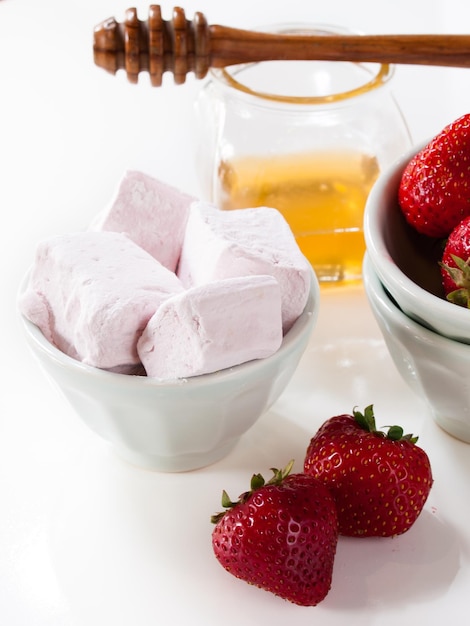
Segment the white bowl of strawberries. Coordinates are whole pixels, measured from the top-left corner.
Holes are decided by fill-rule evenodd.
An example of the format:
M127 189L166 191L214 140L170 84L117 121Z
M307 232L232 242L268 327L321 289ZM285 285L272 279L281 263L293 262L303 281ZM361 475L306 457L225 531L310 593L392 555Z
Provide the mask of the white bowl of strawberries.
M380 177L369 196L365 211L364 230L367 250L370 261L381 282L404 313L414 320L441 335L463 343L470 343L470 314L466 297L470 274L467 264L470 252L470 115L465 115L448 126L428 143L407 153Z

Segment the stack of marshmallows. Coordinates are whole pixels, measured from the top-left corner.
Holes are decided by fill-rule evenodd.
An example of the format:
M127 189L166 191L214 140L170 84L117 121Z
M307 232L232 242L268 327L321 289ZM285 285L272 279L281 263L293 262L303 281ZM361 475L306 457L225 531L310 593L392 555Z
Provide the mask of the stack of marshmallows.
M267 207L227 211L189 196L141 172L129 171L124 176L110 205L85 231L54 237L39 244L27 287L20 301L20 312L38 327L49 341L66 354L91 366L125 374L139 373L162 380L178 379L216 371L255 359L268 357L279 349L283 337L304 309L310 288L311 268L299 249L288 225L277 210Z

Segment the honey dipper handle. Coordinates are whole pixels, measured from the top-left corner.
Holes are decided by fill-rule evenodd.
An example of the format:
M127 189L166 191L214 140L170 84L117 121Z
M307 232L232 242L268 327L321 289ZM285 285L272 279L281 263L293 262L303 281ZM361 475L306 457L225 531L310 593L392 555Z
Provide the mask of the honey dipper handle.
M183 9L174 7L171 21L163 20L160 5L150 5L147 21L139 20L135 8L128 9L123 24L111 18L96 26L94 32L94 59L96 65L112 73L125 69L129 82L137 82L139 74L148 70L152 86L161 86L163 72L173 72L176 84L184 83L188 72L194 72L196 78L203 78L211 67L219 68L243 63L273 60L321 60L466 67L470 67L470 35L342 35L274 34L237 29L216 25L208 25L203 13L196 13L192 21L187 20Z

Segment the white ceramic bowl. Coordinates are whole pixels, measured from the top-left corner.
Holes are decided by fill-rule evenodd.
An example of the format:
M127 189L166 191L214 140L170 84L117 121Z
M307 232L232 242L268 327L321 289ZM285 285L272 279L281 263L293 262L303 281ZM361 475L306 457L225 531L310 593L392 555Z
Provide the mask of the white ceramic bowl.
M282 393L290 380L307 345L318 316L320 297L318 280L312 272L311 289L305 310L286 335L279 350L269 358L251 361L222 371L173 382L161 382L150 378L111 373L85 365L67 356L48 342L38 328L23 317L22 321L28 343L44 371L66 397L80 418L96 433L112 444L119 454L133 464L155 470L172 472L192 470L215 462L227 455L241 437L272 405Z
M368 299L391 356L401 376L416 393L425 400L435 421L448 433L465 442L470 443L470 387L468 383L470 368L470 345L452 340L434 332L419 324L403 313L382 284L371 262L370 257L366 254L363 266L363 282Z
M404 167L423 146L413 149L381 175L371 191L366 204L364 220L364 233L367 251L371 261L381 281L405 313L421 324L447 337L470 344L470 311L446 301L442 291L440 272L438 264L442 250L442 242L419 234L407 224L398 204L398 189Z

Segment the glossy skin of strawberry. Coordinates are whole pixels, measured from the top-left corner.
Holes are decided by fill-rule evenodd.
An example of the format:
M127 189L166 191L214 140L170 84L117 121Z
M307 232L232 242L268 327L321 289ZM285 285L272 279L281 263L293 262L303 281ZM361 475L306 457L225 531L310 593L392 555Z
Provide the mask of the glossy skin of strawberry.
M222 566L234 576L296 604L304 606L315 606L325 598L330 589L338 535L336 507L332 496L323 484L312 477L301 473L288 475L293 462L284 470L273 470L273 478L266 483L260 474L252 476L251 490L241 495L239 501L233 503L223 491L222 503L227 510L212 517L211 521L215 524L212 535L212 543L214 554Z
M470 114L466 114L447 126L422 149L406 166L402 175L398 195L399 204L408 223L422 234L438 238L446 237L461 220L470 215Z
M346 414L332 417L323 424L311 441L305 457L304 471L322 481L336 499L340 535L363 537L373 536L388 537L404 533L413 525L421 512L429 494L433 480L428 456L416 443L416 439L409 435L403 436L402 428L393 426L387 434L376 431L372 405L365 409L364 414L354 411L354 415Z
M445 295L450 302L469 308L470 304L470 217L467 217L456 226L447 239L442 257L441 270L442 283Z

